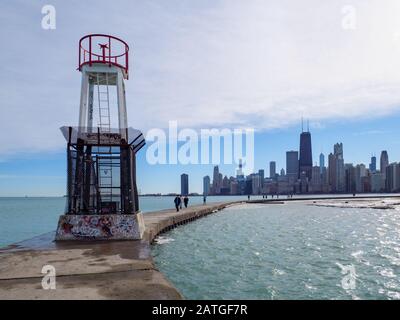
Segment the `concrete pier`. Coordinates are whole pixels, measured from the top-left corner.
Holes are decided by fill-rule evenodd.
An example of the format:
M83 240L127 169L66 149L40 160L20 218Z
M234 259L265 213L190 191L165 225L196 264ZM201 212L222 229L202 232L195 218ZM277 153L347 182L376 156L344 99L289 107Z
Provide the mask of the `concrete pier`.
M159 234L166 231L222 209L237 202L224 202L190 207L177 212L173 210L166 210L143 214L146 229L143 240L137 241L128 240L122 241L72 241L54 242L55 233L53 232L0 249L0 299L183 299L181 295L157 269L154 264L150 250L150 245ZM44 265L54 266L56 273L56 289L43 290L42 281L45 274L41 273Z

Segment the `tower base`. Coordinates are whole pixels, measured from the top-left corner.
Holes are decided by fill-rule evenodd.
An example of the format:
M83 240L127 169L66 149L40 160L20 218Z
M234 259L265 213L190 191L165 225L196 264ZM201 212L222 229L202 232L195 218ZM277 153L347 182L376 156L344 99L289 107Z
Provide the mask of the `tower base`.
M123 214L89 215L75 215L71 214L61 215L59 219L55 239L56 241L67 240L138 240L142 239L145 228L142 212L137 214L121 215Z

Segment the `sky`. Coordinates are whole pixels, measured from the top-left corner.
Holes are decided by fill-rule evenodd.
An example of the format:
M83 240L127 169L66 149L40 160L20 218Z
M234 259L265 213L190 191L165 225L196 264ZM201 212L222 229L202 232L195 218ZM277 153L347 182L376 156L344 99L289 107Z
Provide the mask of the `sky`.
M63 195L65 191L65 141L59 130L62 125L77 125L78 118L81 74L77 71L78 40L84 35L91 33L105 33L120 37L130 45L130 77L126 84L129 125L146 133L153 128L167 129L169 120L178 121L178 127L199 130L203 128L253 128L255 132L255 169L264 169L268 174L268 161L275 160L279 169L285 166L285 151L298 149L302 117L309 119L313 145L313 161L317 161L319 152L330 153L335 142L343 142L345 163L369 163L370 154L380 155L381 150L388 150L390 162L400 161L399 142L400 98L400 2L396 0L271 1L265 0L216 0L84 1L29 1L16 0L0 2L1 66L0 73L0 196L29 196ZM138 184L142 193L179 191L181 172L189 173L189 191L201 192L203 175L212 175L212 165L149 165L144 148L138 155ZM42 29L42 6L52 4L56 10L56 29ZM221 171L229 176L235 174L235 165L220 165Z

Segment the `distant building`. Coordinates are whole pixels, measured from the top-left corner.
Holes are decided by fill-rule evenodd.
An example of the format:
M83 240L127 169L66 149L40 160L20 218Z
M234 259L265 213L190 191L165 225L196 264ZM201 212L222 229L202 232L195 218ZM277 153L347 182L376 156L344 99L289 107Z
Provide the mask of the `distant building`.
M376 171L376 157L374 156L371 157L371 162L369 166L369 171L370 169L371 173L375 173Z
M382 174L384 180L386 177L386 169L389 164L389 160L387 151L385 150L381 152L380 161L380 171Z
M217 166L215 166L213 172L213 178L212 189L212 193L218 195L221 193L222 183L222 174L219 173L219 167Z
M237 171L237 176L243 176L243 168L242 159L239 159L239 167Z
M299 170L299 166L298 151L287 151L286 154L286 176L287 174L289 180L293 181L293 184L298 178Z
M343 144L341 143L336 143L334 146L334 155L336 163L336 192L345 192L345 172L344 165L343 148Z
M268 176L272 179L274 179L276 176L276 163L275 161L271 161L269 164L269 169L270 175Z
M356 191L356 184L355 179L356 175L356 171L353 165L354 164L346 164L345 167L345 192L348 193L355 193Z
M258 174L251 174L252 188L252 194L257 195L261 193L261 187L260 178Z
M332 153L330 153L328 157L328 182L330 189L331 192L336 192L336 188L337 182L336 184L337 176L336 172L337 168L336 161L337 161L335 155Z
M260 169L258 172L258 174L260 178L260 186L262 190L264 186L264 184L265 174L263 169Z
M181 195L188 195L189 193L189 186L188 175L186 174L182 174L181 177Z
M237 180L236 182L236 178L235 180L231 181L230 186L230 193L231 195L235 195L240 194L239 188L239 184Z
M203 195L206 196L210 194L210 187L211 183L210 178L209 176L205 176L203 179Z
M322 183L321 178L320 167L318 166L313 166L312 170L311 187L311 192L316 193L318 193L322 191Z
M363 164L358 164L355 168L355 176L356 192L362 192L362 186L361 179L366 176L366 166Z
M301 174L303 171L310 182L312 175L312 154L311 135L309 131L305 132L300 133L300 138L299 167L299 178Z
M395 163L391 163L386 169L386 190L389 192L395 192L399 190L400 188L400 169L399 164Z
M323 153L320 153L319 158L319 162L320 174L322 174L325 167L325 157Z
M371 192L380 192L384 191L385 187L385 181L381 172L373 172L375 173L371 173Z
M285 176L285 170L282 168L280 171L280 176Z

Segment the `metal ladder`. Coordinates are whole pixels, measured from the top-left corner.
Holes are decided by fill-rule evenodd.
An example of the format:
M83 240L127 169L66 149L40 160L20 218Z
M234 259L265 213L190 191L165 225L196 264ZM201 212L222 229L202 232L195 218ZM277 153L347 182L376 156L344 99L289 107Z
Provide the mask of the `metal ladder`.
M105 84L101 83L99 78L99 74L97 74L97 95L98 101L99 119L98 126L101 133L111 133L110 105L109 83L108 74L109 73L105 73ZM111 147L108 147L108 152L104 149L104 154L109 154L110 158L105 157L101 159L99 165L100 165L98 175L99 183L99 187L101 195L102 201L113 201L113 182L112 157L111 159L112 152ZM100 86L105 87L105 91L101 90Z
M110 133L111 129L110 109L109 92L109 88L108 73L105 73L105 76L106 84L102 86L106 86L106 91L101 91L100 88L101 84L99 78L99 74L97 74L97 95L98 99L99 117L98 127L100 128L100 132Z

